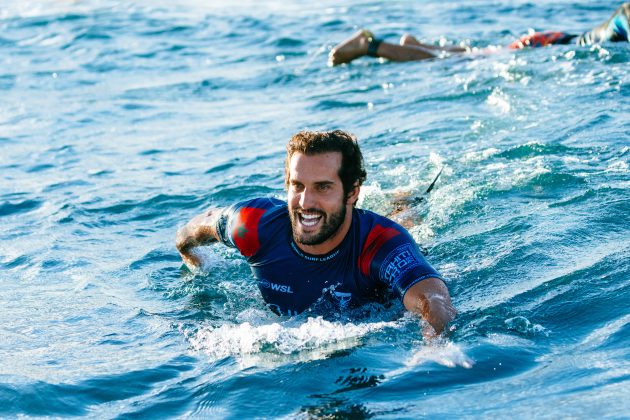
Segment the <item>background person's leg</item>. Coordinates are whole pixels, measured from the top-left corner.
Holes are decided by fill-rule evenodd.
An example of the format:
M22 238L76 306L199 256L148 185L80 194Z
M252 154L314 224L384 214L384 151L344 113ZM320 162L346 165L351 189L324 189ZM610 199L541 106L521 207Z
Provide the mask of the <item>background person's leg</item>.
M401 38L399 44L405 46L417 46L425 48L433 51L437 51L442 52L442 51L456 53L463 53L469 51L466 47L452 46L443 46L445 47L438 46L422 43L413 36L409 34L404 34Z
M371 44L374 51L371 52L373 56L385 58L392 61L412 61L433 58L437 55L429 49L417 46L405 46L378 41L368 30L360 30L350 38L334 47L329 54L329 64L333 66L349 62L357 58L367 55Z
M365 30L361 30L356 33L350 38L334 47L329 54L329 64L333 66L349 62L357 58L367 55L371 44L373 49L372 56L379 57L398 62L411 61L415 61L434 58L442 51L451 52L465 52L466 48L455 47L446 49L420 43L416 40L414 45L410 39L409 44L401 45L377 41L369 31Z

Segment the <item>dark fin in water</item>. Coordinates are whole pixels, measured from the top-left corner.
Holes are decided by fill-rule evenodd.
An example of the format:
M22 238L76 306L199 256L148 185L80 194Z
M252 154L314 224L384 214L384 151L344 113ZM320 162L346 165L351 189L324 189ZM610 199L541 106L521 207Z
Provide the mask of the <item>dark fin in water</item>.
M444 168L445 167L441 167L438 173L426 191L425 194L429 194L431 192L440 176Z

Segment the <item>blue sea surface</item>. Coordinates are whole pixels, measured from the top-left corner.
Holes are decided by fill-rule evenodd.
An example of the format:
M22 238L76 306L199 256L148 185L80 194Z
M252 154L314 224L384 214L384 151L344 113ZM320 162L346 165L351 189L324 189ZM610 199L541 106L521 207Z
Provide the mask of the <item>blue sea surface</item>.
M362 27L393 43L406 31L429 43L464 44L479 48L506 45L531 30L585 31L606 20L619 4L602 1L365 1L243 1L2 0L0 10L0 417L360 418L578 418L626 418L630 412L630 132L629 43L580 47L572 45L447 57L423 62L391 63L366 57L340 67L327 67L327 51ZM420 197L440 168L445 169L427 200L410 209L423 222L409 230L446 279L459 315L450 334L430 343L422 338L422 322L397 305L361 307L361 316L324 318L309 313L280 319L266 308L244 259L225 247L204 247L204 274L186 271L174 246L175 230L204 209L258 196L283 197L284 146L301 129L326 130L338 127L358 136L369 170L360 206L381 213L389 212L394 191Z

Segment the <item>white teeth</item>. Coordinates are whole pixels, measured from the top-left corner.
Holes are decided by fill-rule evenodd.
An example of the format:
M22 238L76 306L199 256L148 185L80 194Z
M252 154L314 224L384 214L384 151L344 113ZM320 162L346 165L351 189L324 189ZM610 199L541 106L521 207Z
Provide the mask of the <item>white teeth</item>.
M300 220L301 224L307 227L311 227L316 225L318 223L322 216L318 214L306 214L302 213L301 215L300 213Z

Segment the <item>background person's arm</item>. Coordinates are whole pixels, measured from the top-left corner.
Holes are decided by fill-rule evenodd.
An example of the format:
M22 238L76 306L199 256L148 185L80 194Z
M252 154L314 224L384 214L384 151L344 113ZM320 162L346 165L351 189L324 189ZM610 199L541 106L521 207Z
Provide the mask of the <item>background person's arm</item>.
M447 324L455 318L457 311L452 305L450 295L446 286L443 281L437 278L431 277L418 282L411 287L407 291L404 296L403 303L406 309L422 316L431 326L435 331L436 334L440 334L444 329Z
M193 248L210 244L219 240L218 234L216 230L216 222L221 213L221 209L211 209L194 217L184 226L177 231L176 240L176 246L182 257L185 264L199 267L201 263L198 257L192 253Z

